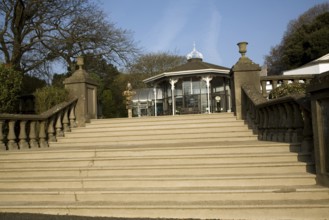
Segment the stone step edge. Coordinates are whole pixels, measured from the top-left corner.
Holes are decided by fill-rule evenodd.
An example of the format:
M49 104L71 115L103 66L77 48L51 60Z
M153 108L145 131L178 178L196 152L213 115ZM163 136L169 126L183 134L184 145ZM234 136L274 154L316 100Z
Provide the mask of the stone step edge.
M236 115L235 117L233 113L222 113L218 114L197 114L179 115L171 116L173 115L165 116L156 116L158 117L151 116L147 117L119 118L112 118L94 119L90 119L91 123L96 122L110 122L114 123L117 122L121 123L128 122L132 122L153 121L174 121L200 119L219 119L232 118L236 120Z
M128 195L132 194L145 195L172 194L176 195L187 194L204 194L202 195L211 194L247 194L270 193L286 194L295 193L329 193L329 188L321 187L309 187L300 186L296 187L275 186L271 187L258 188L246 187L240 187L236 189L208 189L209 187L202 190L200 189L193 189L189 190L179 189L175 190L171 189L166 189L148 190L146 187L145 190L137 189L123 189L109 190L103 189L87 191L84 189L79 188L75 189L73 188L60 190L38 189L31 190L29 189L21 189L13 191L8 190L4 191L0 191L0 195L34 195L32 196L41 195L71 195L80 194L84 195L103 194L112 195L110 194L119 195ZM328 197L329 200L329 194Z
M184 176L180 175L174 176L138 176L140 177L126 175L114 177L114 176L78 177L40 177L36 178L26 177L14 177L4 179L0 179L0 183L13 182L13 181L24 180L24 183L31 182L31 183L42 182L50 182L48 181L57 182L67 182L102 181L164 181L189 181L193 180L197 181L210 180L218 181L231 180L250 180L261 179L265 180L272 179L301 179L305 178L310 179L315 179L315 175L308 173L303 173L273 174L264 173L257 175L253 174L243 175L231 175L227 174L223 175L188 175Z
M311 208L329 208L329 200L289 200L286 204L284 200L272 201L267 201L273 204L261 204L265 202L264 200L259 200L257 204L252 205L250 201L240 201L242 202L230 201L226 201L227 205L223 204L225 203L216 201L215 203L221 203L219 204L204 204L204 200L199 204L187 205L182 202L170 202L175 204L168 204L169 202L163 202L163 204L156 204L144 203L140 202L139 204L134 203L130 204L128 202L123 204L103 204L108 202L103 202L99 203L95 202L74 202L62 204L62 205L57 202L54 202L50 204L37 204L41 202L21 202L21 204L7 204L11 202L7 202L3 205L0 201L0 210L7 209L62 209L66 210L73 209L90 209L94 210L101 209L132 209L136 210L141 209L164 209L168 210L171 209L175 210L198 209L257 209L271 208L278 209L285 208L283 209L294 208L300 209ZM234 202L237 204L231 204Z
M63 157L43 158L33 158L31 159L27 158L21 159L23 158L13 158L0 160L0 163L13 162L18 161L22 163L31 161L36 162L54 162L58 161L62 162L71 161L89 161L120 160L148 160L161 159L165 160L178 159L217 159L223 158L227 159L248 158L252 157L254 158L267 157L271 158L284 157L296 157L296 161L298 157L304 157L311 156L311 153L281 152L275 152L271 153L232 153L204 154L190 154L178 155L172 154L150 155L144 155L122 156L110 156L112 155L105 156L94 154L96 155L81 157L72 155L72 157L68 157L64 158Z
M66 139L60 139L64 141L56 142L51 142L50 144L56 145L79 144L93 144L93 146L107 145L108 146L114 144L126 144L130 145L143 144L158 144L160 140L161 141L164 141L166 144L185 143L185 144L192 143L192 144L197 142L200 143L206 143L224 141L228 142L237 140L238 139L242 141L253 141L257 140L257 135L253 135L252 134L243 136L227 137L207 137L206 141L205 142L205 137L195 137L197 138L190 137L182 138L168 139L168 137L164 137L161 139L147 139L147 137L143 139L132 139L128 140L123 137L121 139L113 140L111 142L111 138L107 138L109 139L105 141L104 140L95 142L97 138L93 138L94 140L84 141L82 143L79 137L79 141L75 141L75 139L74 138Z
M155 147L150 147L155 144L149 144L142 146L131 145L126 147L103 147L99 148L87 149L83 146L81 149L77 148L72 149L71 147L67 149L63 148L59 149L54 147L46 148L34 148L25 150L25 149L18 150L2 151L0 153L0 160L4 157L6 157L12 154L16 155L19 154L33 154L38 153L42 154L55 153L64 153L93 152L99 152L122 151L155 151L178 150L198 150L196 149L205 150L210 149L233 148L244 148L257 147L261 148L274 147L300 147L301 143L272 142L268 142L255 140L253 141L236 141L212 142L208 142L202 146L193 146L193 143L186 143L185 146L173 147L172 145L164 144L159 144ZM50 145L54 144L58 144L58 142L50 142Z
M253 133L249 129L244 131L233 131L217 132L211 131L213 132L198 132L196 131L192 133L191 132L187 133L182 132L170 133L151 135L143 133L143 132L131 134L122 132L119 134L108 135L108 133L106 132L100 134L96 132L97 136L93 136L73 137L67 136L69 137L62 137L58 139L58 141L73 140L77 140L78 143L81 139L93 141L95 139L104 139L125 140L129 141L130 140L134 141L135 140L166 140L169 138L192 139L219 138L226 138L249 137L258 137L258 135ZM143 139L139 139L142 137Z
M158 128L154 128L154 126L145 126L138 128L139 129L129 127L120 129L116 129L112 127L101 127L89 128L74 130L70 132L65 133L65 135L71 135L88 134L92 134L101 132L108 133L119 133L123 132L127 133L134 132L150 132L155 130L155 129L160 132L165 131L171 131L176 130L176 131L184 129L184 133L189 133L189 131L198 129L207 131L211 130L215 130L217 129L219 131L214 131L220 133L226 130L230 130L227 132L236 132L251 131L245 126L230 126L229 129L226 127L211 126L189 127L178 127L172 126L174 127Z
M313 162L301 162L297 161L295 162L290 162L268 163L263 163L263 162L248 164L243 164L239 163L233 164L185 164L148 165L134 165L128 166L130 165L110 166L101 166L83 167L79 166L75 167L61 167L60 170L67 171L82 171L105 170L151 170L164 169L168 170L183 169L214 169L247 168L255 168L259 167L264 168L290 167L292 166L294 167L298 166L302 167L309 166L313 166L316 164ZM25 167L21 168L0 168L0 172L13 172L13 171L17 172L22 171L22 172L27 171L25 172L34 171L57 171L60 169L57 167Z
M216 127L220 128L227 127L247 127L248 129L248 125L243 122L245 121L228 120L217 122L218 121L201 120L200 121L192 122L188 122L184 121L168 123L155 122L149 123L132 123L120 124L104 123L100 123L88 124L84 127L82 127L72 128L72 131L80 131L85 129L106 128L120 129L127 128L127 129L131 128L135 129L141 127L149 128L150 127L157 127L165 129L165 128L170 127L168 128L176 127L176 126L180 128L184 126L188 128L188 127L192 128L196 126L197 125L201 127Z

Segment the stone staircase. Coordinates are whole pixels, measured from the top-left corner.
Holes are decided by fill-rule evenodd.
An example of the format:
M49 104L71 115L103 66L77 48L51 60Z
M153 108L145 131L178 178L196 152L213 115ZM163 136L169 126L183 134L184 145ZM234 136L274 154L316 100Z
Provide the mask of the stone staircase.
M299 143L291 144L259 141L242 121L237 121L231 112L222 114L169 116L123 119L108 119L94 120L84 128L77 128L51 144L49 149L31 149L23 151L12 151L0 152L0 212L16 212L90 216L109 216L131 218L186 218L221 219L329 219L329 189L316 185L313 164L308 153L299 153Z

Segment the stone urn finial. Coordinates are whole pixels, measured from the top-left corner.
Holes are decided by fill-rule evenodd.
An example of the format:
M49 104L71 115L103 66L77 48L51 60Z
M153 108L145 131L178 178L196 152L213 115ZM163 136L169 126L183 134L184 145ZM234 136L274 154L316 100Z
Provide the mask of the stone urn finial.
M77 64L79 67L79 69L82 69L82 67L84 64L84 60L83 56L79 56L78 58L77 56Z
M247 48L248 42L240 42L237 44L239 48L239 52L243 58L244 56L245 58L246 51L247 53Z

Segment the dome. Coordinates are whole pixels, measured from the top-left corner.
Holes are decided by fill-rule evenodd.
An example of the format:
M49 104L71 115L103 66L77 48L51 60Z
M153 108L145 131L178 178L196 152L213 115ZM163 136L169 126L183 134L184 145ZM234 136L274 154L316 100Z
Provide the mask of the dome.
M196 50L195 45L194 43L194 46L193 51L188 54L187 54L186 58L187 56L187 60L195 59L199 59L201 60L203 59L203 55L198 51Z

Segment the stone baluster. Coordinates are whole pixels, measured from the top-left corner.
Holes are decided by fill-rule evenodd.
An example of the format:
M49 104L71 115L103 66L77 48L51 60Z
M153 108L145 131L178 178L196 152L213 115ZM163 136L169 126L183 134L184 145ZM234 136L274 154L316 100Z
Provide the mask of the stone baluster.
M5 122L4 120L0 120L0 151L2 150L6 150L6 146L4 142L4 141L3 126Z
M264 126L265 119L264 110L262 107L258 112L259 112L259 116L258 131L258 138L259 140L263 140Z
M303 120L301 113L301 111L298 104L295 103L292 105L293 109L293 127L294 129L293 140L291 141L296 142L301 142L302 140L302 135L304 123Z
M55 116L54 116L49 119L49 120L47 132L48 134L48 141L51 142L56 142L57 140L55 135L55 131L54 126Z
M312 121L311 112L307 111L306 109L302 108L302 112L304 121L303 138L302 142L301 147L302 152L313 152L314 147L313 144L313 138Z
M272 83L272 90L276 88L277 88L278 81L277 80L273 80Z
M267 98L265 97L267 97L267 92L266 87L267 81L266 80L262 80L261 82L262 92L263 97Z
M273 112L273 130L272 141L278 141L280 129L280 118L278 105L274 105L272 106Z
M312 79L313 78L307 78L306 80L305 78L305 83L309 84Z
M33 148L38 148L39 146L38 142L37 141L36 123L36 121L31 121L30 124L29 140L30 147Z
M9 132L7 137L8 139L8 150L17 149L19 149L17 144L16 142L15 125L16 121L14 120L10 120L8 123L9 128Z
M44 120L40 122L39 140L39 144L41 148L44 148L49 147L47 140L46 127L46 120Z
M60 112L57 117L56 124L55 123L56 133L56 137L64 137L64 134L62 128L62 116Z
M75 105L72 105L70 109L69 119L70 121L70 127L73 128L77 127L76 121L75 110Z
M63 131L65 132L69 132L71 131L69 121L69 108L66 108L64 112L63 119Z
M20 149L24 149L29 148L29 145L27 141L26 126L27 121L23 120L21 121L20 122L19 142L19 147Z
M281 142L283 142L285 138L285 134L286 128L285 124L286 120L286 114L285 109L283 104L281 104L278 106L279 116L280 114L279 121L279 129L278 138L277 140Z
M269 125L269 115L268 108L264 107L266 108L263 108L264 114L264 127L263 136L263 140L267 140L268 135L269 131L268 133Z
M291 142L292 140L292 135L293 131L292 127L293 121L293 110L291 104L292 103L285 103L284 106L286 110L287 116L286 120L287 130L285 136L285 142Z
M268 132L267 135L266 140L271 141L272 141L273 131L273 116L274 116L272 107L270 106L265 107L267 108L268 112L268 120L269 118L268 123L268 130L267 128Z
M258 133L259 119L259 111L257 111L256 107L250 100L251 105L252 103L252 108L254 120L254 131Z

